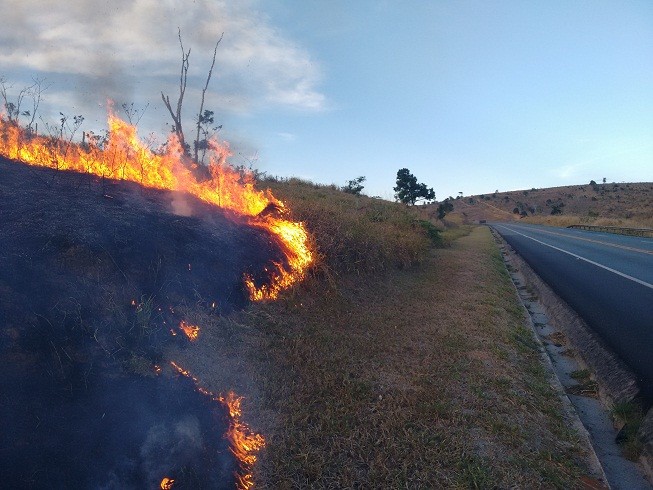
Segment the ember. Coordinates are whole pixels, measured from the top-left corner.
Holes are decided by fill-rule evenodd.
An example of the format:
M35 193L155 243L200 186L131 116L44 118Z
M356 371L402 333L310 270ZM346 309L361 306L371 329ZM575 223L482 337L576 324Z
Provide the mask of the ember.
M191 342L198 340L200 328L197 326L188 324L184 321L181 321L179 326L182 331Z
M163 490L169 490L173 488L173 483L174 485L175 480L167 477L166 477L161 480L160 488Z
M91 137L84 146L32 134L0 116L0 155L32 165L93 174L104 178L133 181L148 187L186 192L206 202L234 212L243 217L252 226L266 230L275 236L286 257L285 263L275 263L267 278L259 284L250 275L243 278L252 300L274 299L283 290L303 278L306 270L313 260L307 233L302 223L294 222L284 218L285 206L268 191L263 192L255 189L252 176L236 171L227 164L227 158L232 155L227 144L214 141L210 142L212 153L206 181L198 179L199 165L188 161L175 134L170 135L165 154L155 154L138 139L136 127L125 122L109 111L108 119L109 135L107 144L101 149ZM276 209L274 213L265 211L272 208Z

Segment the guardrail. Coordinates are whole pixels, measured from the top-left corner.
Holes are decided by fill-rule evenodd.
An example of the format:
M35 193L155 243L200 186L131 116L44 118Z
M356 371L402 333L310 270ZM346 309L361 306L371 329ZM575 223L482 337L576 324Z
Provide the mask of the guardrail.
M643 228L629 228L609 226L601 226L591 225L577 224L568 226L567 228L581 229L591 231L597 231L625 235L647 237L653 237L653 229Z

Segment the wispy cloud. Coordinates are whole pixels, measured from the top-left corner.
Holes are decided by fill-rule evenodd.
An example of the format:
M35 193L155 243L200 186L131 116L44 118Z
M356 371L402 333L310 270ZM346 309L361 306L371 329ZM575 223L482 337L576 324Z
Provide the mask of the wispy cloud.
M285 141L293 141L296 139L296 135L292 133L284 132L279 132L277 133L276 133L278 137Z
M4 48L0 51L0 74L10 78L16 73L45 76L54 81L52 91L74 92L83 105L96 104L108 98L129 101L144 95L158 99L161 89L174 95L179 74L181 52L177 38L177 27L181 29L185 49L191 48L188 96L192 96L203 85L216 41L224 31L224 38L219 48L208 102L212 109L239 113L281 106L317 111L324 109L325 98L318 88L321 76L319 65L304 48L283 35L257 10L255 1L197 0L193 2L180 0L75 0L44 2L40 0L0 0L0 42Z

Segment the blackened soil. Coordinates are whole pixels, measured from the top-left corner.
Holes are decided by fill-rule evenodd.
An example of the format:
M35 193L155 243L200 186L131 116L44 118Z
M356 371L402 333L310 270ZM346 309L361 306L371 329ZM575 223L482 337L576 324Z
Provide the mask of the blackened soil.
M191 305L219 315L244 306L248 302L242 279L245 272L264 281L265 268L284 259L273 237L237 218L186 195L143 188L135 184L111 181L88 175L39 169L0 159L0 474L5 488L156 488L164 475L177 479L176 488L232 488L235 465L223 438L227 421L223 407L196 391L192 380L165 371L158 376L153 369L167 343L185 341L182 335L171 336L180 320L179 312ZM173 213L182 208L184 217Z

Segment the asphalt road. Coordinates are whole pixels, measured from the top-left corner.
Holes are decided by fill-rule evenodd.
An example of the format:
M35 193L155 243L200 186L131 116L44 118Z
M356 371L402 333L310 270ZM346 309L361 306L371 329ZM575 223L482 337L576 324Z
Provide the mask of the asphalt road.
M605 342L636 374L642 394L653 402L653 238L633 237L570 229L530 225L493 223L492 225L532 268L560 297L566 301Z

